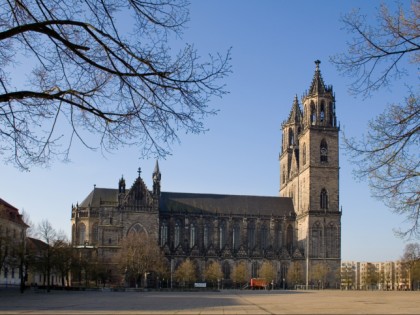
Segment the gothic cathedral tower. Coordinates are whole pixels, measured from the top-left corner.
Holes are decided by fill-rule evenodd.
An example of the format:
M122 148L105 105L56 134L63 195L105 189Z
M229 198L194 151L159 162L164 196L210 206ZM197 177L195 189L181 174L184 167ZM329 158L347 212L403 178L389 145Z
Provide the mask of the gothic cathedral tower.
M332 86L325 86L319 67L320 61L317 59L315 72L310 88L302 97L303 113L296 95L288 119L282 123L282 143L280 157L280 196L292 198L297 217L296 227L298 246L307 259L306 277L307 281L312 281L315 273L324 272L326 282L334 283L335 278L340 267L341 253L341 213L339 209L339 128L337 124L335 105L335 97Z

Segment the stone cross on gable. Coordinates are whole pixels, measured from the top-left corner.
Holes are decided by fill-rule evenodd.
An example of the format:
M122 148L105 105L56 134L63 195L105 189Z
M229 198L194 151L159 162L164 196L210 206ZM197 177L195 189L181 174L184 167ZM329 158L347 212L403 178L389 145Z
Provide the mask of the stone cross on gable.
M141 175L141 167L139 167L138 170L138 176L140 179Z

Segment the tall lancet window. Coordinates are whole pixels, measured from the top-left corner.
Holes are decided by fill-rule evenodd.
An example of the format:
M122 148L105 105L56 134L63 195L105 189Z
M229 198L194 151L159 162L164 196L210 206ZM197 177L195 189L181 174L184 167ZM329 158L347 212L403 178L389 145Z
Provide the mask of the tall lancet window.
M320 199L320 208L324 210L327 210L328 208L328 195L326 190L325 188L321 190Z
M196 229L194 224L191 224L190 227L190 248L194 247L196 243Z
M160 246L164 246L166 244L168 236L168 226L166 222L163 222L161 226L161 231Z
M327 163L328 161L328 148L327 143L324 138L321 142L320 147L320 162L323 163Z
M203 244L206 249L209 245L209 228L207 224L205 224L203 230Z
M179 222L176 222L175 226L174 245L176 249L180 243L180 226Z
M233 232L232 239L233 247L235 250L239 248L240 244L240 228L239 224L235 224L233 228Z
M316 123L316 115L315 106L311 101L310 110L310 121L311 125L315 125Z
M321 102L320 113L320 122L324 122L325 118L325 105L324 101Z

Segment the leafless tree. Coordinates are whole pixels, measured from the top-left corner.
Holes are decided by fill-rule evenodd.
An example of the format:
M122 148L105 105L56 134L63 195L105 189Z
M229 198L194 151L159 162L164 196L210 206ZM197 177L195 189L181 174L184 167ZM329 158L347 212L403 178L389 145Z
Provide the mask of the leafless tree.
M410 243L405 246L402 259L404 265L408 272L408 279L410 279L410 286L413 291L416 282L417 284L417 289L419 289L418 285L420 281L420 243Z
M5 160L13 163L22 169L27 169L33 165L46 165L56 158L67 159L76 138L87 148L107 151L128 145L139 146L139 156L155 155L164 156L170 153L171 144L179 140L179 131L200 133L206 130L203 118L218 111L207 104L212 96L222 96L226 91L222 80L230 71L230 53L210 55L207 61L202 61L193 45L187 44L177 52L171 50L179 41L189 17L187 0L70 0L66 1L44 0L35 1L5 0L0 5L0 149ZM98 137L98 141L92 139L91 135Z
M419 237L420 199L419 167L420 163L418 148L420 141L420 99L418 86L413 87L407 86L407 97L399 104L392 104L379 116L369 122L367 135L361 140L345 137L344 141L352 161L356 166L355 175L361 179L367 178L374 196L383 201L390 209L406 217L410 224L407 229L401 229L396 233L403 237ZM367 17L357 10L345 16L343 20L346 29L355 36L348 46L348 52L331 57L331 60L343 74L355 78L350 89L354 94L361 94L366 97L381 88L390 87L392 82L402 78L409 74L408 67L418 67L420 60L420 1L412 1L410 10L406 13L400 4L397 12L391 13L386 5L381 6L376 26L368 25Z
M131 233L124 238L120 244L121 248L116 261L121 273L125 274L126 281L129 283L135 283L139 286L143 277L146 273L155 272L159 274L163 273L167 265L165 264L167 261L159 246L143 233Z

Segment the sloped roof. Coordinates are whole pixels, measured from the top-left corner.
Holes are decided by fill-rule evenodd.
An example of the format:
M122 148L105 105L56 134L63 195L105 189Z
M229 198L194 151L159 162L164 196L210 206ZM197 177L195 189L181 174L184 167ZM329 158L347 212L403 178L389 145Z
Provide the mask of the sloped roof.
M160 200L160 211L164 213L172 211L185 211L193 213L213 214L217 213L224 214L232 214L243 215L248 214L262 215L287 216L294 212L293 204L291 198L282 197L260 196L236 195L208 194L187 193L167 192L162 192Z
M168 192L162 192L160 198L160 212L165 213L172 211L178 211L194 213L213 214L217 213L222 214L251 215L249 214L259 215L289 216L294 211L293 204L291 198L284 197L266 196L235 195L190 193ZM118 189L94 188L91 193L87 196L79 206L82 207L98 207L102 204L118 202Z
M90 207L88 206L96 207L100 206L103 203L113 203L118 202L118 189L101 188L97 188L95 187L91 192L79 205L81 207Z
M19 224L26 227L30 227L23 221L21 214L19 214L19 210L4 200L0 198L0 217Z

